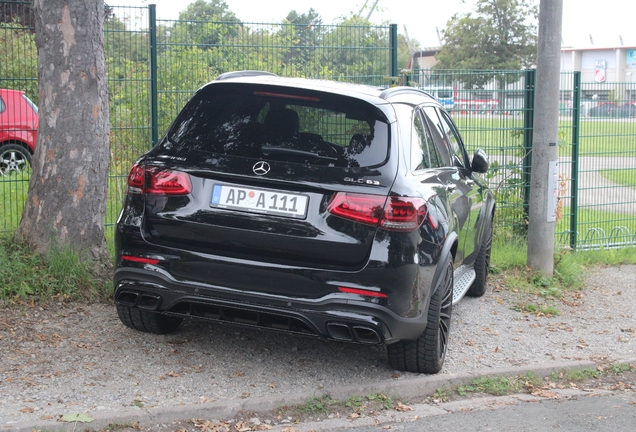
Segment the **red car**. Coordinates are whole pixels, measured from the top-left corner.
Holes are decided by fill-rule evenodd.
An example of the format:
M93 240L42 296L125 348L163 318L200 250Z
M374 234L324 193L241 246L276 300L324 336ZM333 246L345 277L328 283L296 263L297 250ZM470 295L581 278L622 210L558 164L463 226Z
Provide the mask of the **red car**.
M0 89L0 176L6 176L29 168L36 143L38 124L38 108L22 91L5 89Z

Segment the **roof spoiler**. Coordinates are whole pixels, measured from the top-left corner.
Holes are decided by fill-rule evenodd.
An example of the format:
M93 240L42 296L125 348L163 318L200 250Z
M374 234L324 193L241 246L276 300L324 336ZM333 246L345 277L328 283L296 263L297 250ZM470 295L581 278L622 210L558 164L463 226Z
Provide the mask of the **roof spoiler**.
M227 72L220 75L215 80L222 80L241 77L266 75L269 76L277 76L276 74L269 72L265 71L249 70L244 70L242 71L237 71Z

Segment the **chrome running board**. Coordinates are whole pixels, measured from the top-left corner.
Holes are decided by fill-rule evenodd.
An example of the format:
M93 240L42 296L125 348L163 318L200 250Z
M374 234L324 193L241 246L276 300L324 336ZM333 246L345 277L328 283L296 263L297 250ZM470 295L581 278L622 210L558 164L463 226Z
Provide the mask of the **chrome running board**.
M466 293L469 289L476 278L476 274L474 268L467 266L462 266L454 271L454 277L453 296L452 303L453 305L457 303L464 297Z

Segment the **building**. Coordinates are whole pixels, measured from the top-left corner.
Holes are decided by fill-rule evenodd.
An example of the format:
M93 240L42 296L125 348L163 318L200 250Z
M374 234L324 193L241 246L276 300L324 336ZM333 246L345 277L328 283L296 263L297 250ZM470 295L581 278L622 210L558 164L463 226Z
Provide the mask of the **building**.
M562 49L561 60L561 70L565 72L572 71L581 71L582 90L581 95L582 100L587 100L599 102L604 101L636 101L636 51L636 46L623 46L601 47L590 46L582 48L567 47Z

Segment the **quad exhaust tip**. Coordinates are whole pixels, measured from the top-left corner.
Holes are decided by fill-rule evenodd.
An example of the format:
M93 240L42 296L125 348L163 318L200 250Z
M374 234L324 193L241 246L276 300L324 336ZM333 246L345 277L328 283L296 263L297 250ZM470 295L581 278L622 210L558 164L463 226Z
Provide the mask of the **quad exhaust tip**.
M382 338L377 329L368 326L354 325L350 325L345 323L331 322L326 326L330 337L336 340L350 342L354 342L366 344L382 344Z
M162 299L159 295L127 290L121 290L117 296L116 301L124 306L135 307L140 309L153 311L159 309Z

